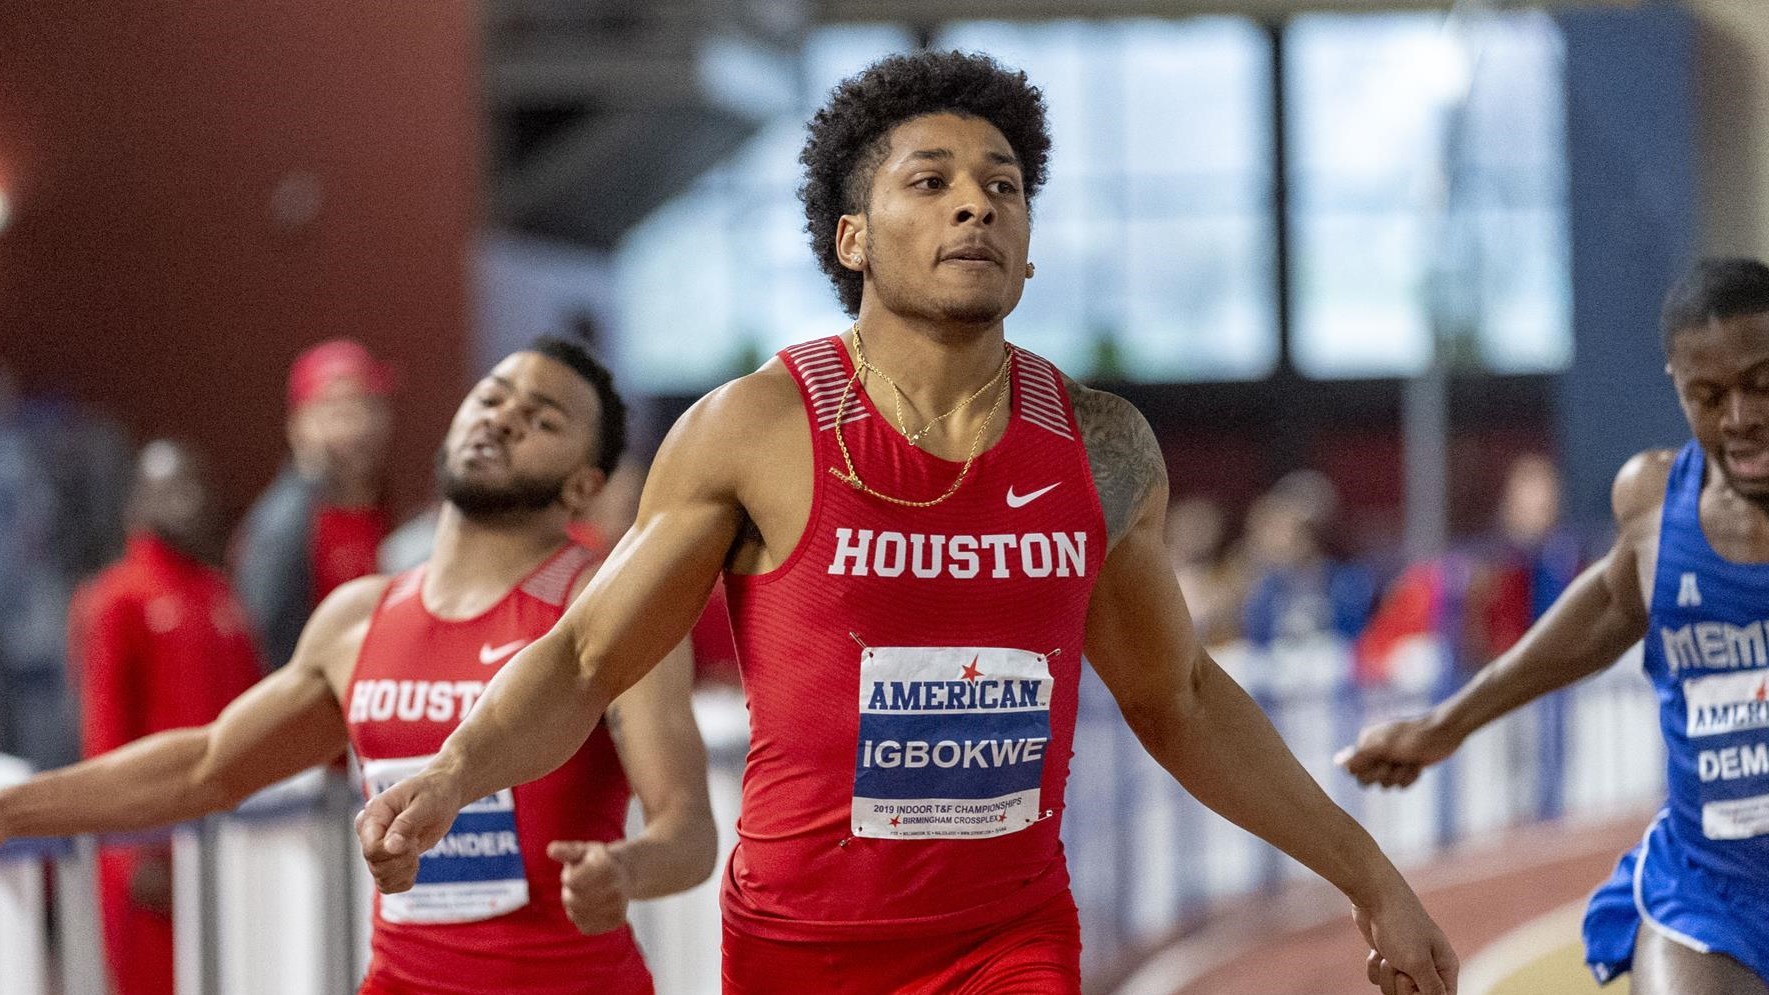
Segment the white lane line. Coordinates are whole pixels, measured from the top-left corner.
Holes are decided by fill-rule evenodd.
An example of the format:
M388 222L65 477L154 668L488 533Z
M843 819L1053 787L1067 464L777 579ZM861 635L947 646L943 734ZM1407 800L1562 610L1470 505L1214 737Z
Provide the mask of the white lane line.
M1582 922L1587 902L1579 900L1531 920L1511 930L1472 954L1463 962L1459 987L1461 995L1487 995L1504 982L1516 976L1519 971L1565 947L1580 943ZM1597 991L1593 980L1590 990Z

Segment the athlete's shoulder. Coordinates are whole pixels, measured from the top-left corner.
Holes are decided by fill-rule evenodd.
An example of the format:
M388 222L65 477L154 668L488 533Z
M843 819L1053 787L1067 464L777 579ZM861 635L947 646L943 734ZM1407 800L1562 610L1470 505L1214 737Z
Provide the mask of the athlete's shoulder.
M1158 442L1144 415L1127 400L1110 392L1093 389L1065 376L1065 383L1079 427L1106 520L1108 536L1115 539L1125 532L1149 497L1166 485L1165 461Z
M387 574L375 574L354 579L339 586L320 602L314 613L314 619L328 618L341 621L360 616L365 618L371 614L388 587L397 575Z
M372 617L394 576L372 575L353 580L341 585L322 600L303 629L291 665L310 666L325 671L351 667L364 640Z
M695 402L672 428L665 446L674 449L687 449L700 459L719 461L730 458L744 459L753 446L773 443L765 437L778 430L804 422L803 407L789 369L776 356L754 372L725 383Z
M720 394L720 401L736 414L749 415L776 416L784 412L796 412L802 408L799 391L791 371L779 356L771 357L756 371L731 381L714 394Z
M1612 485L1612 507L1617 523L1624 526L1636 520L1655 516L1663 504L1669 475L1677 457L1676 451L1667 449L1652 449L1638 453L1625 462L1618 472Z
M690 407L679 424L692 426L703 431L739 430L800 409L799 396L790 370L775 356L754 372L734 379L711 391Z

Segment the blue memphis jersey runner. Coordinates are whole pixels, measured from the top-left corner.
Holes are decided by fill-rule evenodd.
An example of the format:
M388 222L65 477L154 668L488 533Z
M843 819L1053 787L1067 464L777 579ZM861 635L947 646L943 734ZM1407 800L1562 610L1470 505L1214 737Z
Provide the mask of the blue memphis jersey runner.
M1658 692L1662 733L1666 741L1670 798L1667 829L1676 846L1700 867L1769 886L1769 632L1769 564L1740 564L1722 558L1712 547L1700 525L1699 504L1707 463L1701 447L1692 441L1679 453L1667 483L1644 656L1646 673Z

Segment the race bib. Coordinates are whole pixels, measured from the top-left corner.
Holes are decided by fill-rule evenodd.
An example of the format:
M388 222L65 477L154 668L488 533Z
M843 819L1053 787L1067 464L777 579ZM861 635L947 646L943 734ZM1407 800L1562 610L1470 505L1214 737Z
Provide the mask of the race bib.
M1684 680L1683 686L1687 715L1686 735L1692 739L1744 731L1769 728L1769 670L1758 670L1714 675Z
M1715 801L1704 804L1702 809L1703 831L1706 838L1714 840L1738 840L1754 838L1769 833L1769 794L1752 797L1723 801Z
M1049 743L1052 682L1047 656L1014 649L945 647L876 647L862 651L859 691L859 736L852 807L852 830L855 836L896 839L957 839L994 837L1022 830L1039 820L1045 751Z
M1769 757L1769 743L1760 735L1740 737L1733 734L1769 729L1769 670L1759 669L1685 679L1682 686L1687 712L1686 733L1695 752L1695 767L1701 786L1703 834L1710 840L1743 840L1769 833Z
M506 789L463 808L442 840L421 856L416 884L407 892L381 896L381 918L390 923L464 923L488 919L522 908L530 899L516 827L513 791ZM372 795L423 769L431 757L365 761L362 766L364 781Z

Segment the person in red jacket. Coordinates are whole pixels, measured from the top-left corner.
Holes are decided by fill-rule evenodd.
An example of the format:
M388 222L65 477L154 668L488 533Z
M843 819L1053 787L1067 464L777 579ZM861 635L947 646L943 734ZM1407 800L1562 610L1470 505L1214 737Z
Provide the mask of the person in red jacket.
M82 703L84 755L92 757L162 730L207 723L260 676L260 665L243 613L224 576L215 566L218 533L211 494L196 459L181 445L163 440L149 443L140 455L130 510L131 532L124 555L77 592L70 613L70 645ZM100 860L101 900L107 958L116 995L172 995L173 981L169 857L164 844L104 848Z

